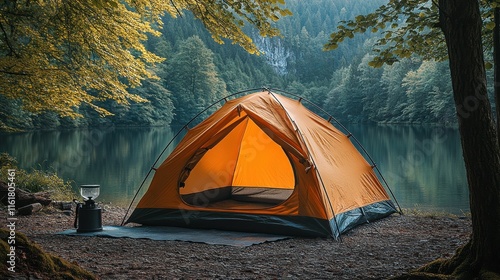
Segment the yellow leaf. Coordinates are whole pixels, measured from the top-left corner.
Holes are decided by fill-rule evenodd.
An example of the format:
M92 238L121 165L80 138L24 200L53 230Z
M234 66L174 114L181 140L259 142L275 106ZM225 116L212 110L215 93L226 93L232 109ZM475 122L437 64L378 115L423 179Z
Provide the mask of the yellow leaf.
M374 68L378 68L382 67L384 63L381 61L371 61L367 64L370 66Z
M488 30L493 30L495 27L495 22L490 22L492 21L488 22L485 26Z
M338 48L338 44L332 43L330 44L328 44L327 48L330 50L334 50Z

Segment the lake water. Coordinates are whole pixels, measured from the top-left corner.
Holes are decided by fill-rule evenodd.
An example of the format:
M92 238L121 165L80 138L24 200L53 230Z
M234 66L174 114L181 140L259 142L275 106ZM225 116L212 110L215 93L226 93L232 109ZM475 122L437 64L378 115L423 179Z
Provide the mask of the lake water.
M75 187L82 184L101 184L101 195L97 200L123 205L128 205L157 157L177 131L170 128L132 128L122 129L110 127L97 129L1 134L0 152L7 152L18 159L21 168L39 167L53 169L63 178L74 181ZM458 131L450 128L418 126L370 125L348 125L347 127L362 144L378 166L402 208L417 208L425 210L450 212L457 214L468 211L468 190ZM174 145L163 155L164 159L172 149Z

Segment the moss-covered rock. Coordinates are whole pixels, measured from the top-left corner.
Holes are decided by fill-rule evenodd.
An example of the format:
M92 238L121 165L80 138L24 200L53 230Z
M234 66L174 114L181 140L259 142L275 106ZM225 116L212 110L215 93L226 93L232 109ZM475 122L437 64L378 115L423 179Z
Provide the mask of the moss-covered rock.
M23 234L19 232L15 232L15 244L9 244L10 230L1 227L0 232L0 278L7 279L5 278L24 276L29 279L31 276L46 279L97 279L94 275L86 271L77 265L45 252L36 244L32 242ZM10 259L9 255L11 246L15 246L15 268L15 272L9 271L10 264L8 262Z

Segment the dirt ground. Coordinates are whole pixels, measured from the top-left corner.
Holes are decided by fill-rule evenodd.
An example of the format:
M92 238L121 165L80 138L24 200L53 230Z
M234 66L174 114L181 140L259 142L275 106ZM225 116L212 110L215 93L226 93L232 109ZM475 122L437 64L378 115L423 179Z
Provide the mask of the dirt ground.
M409 271L437 258L452 256L457 248L466 242L469 237L471 230L469 218L446 215L418 214L393 215L382 220L358 227L343 236L341 241L325 238L295 238L245 247L237 247L175 241L157 241L141 239L61 236L54 233L72 228L74 216L53 208L46 208L40 212L24 217L19 217L15 229L25 234L45 250L76 264L93 273L100 279L386 279ZM103 225L120 225L126 209L104 204ZM6 221L6 209L0 209L0 219Z

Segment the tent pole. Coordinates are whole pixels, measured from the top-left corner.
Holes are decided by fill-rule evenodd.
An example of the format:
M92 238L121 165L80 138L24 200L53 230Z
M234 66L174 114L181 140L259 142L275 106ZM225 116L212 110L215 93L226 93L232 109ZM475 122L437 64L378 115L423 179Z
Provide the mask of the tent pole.
M136 191L132 200L128 207L120 225L123 226L130 210L137 196L145 183L147 179L150 175L153 170L157 170L156 169L152 167L148 172L137 191Z

